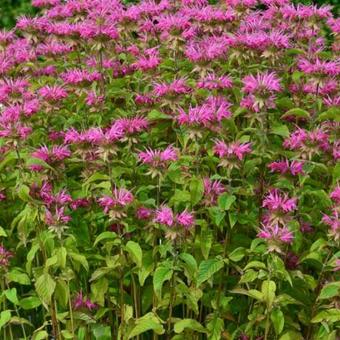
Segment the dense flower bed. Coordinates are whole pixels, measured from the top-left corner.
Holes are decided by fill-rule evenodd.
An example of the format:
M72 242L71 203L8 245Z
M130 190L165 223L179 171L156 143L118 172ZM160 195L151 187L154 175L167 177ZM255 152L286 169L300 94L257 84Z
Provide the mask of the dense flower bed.
M340 164L339 120L340 21L332 16L330 8L289 4L288 0L227 0L211 6L204 0L146 0L136 5L124 6L117 0L33 0L33 5L42 8L40 17L19 17L14 31L0 31L0 205L1 339L163 339L278 339L287 340L336 339L340 324L339 294L340 247Z

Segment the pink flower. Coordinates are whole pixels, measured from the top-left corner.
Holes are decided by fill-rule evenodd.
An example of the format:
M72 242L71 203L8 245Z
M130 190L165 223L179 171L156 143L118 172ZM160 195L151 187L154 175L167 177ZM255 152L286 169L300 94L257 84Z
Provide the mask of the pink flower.
M89 106L95 106L100 104L104 101L104 97L100 95L99 95L94 91L89 91L87 94L86 100L86 104Z
M227 89L231 88L233 83L232 82L231 78L227 76L221 76L219 77L215 74L209 74L198 82L197 86L198 88L202 88L210 90L217 89Z
M45 162L52 165L55 163L60 162L67 158L71 156L71 153L67 146L59 145L55 146L54 146L49 150L47 146L43 146L39 149L36 151L32 153L32 157L43 160Z
M210 127L212 124L221 122L224 118L225 119L229 118L232 114L230 110L231 104L226 100L222 97L218 96L209 96L203 104L199 106L194 107L190 107L187 114L181 107L179 110L179 114L177 118L179 124L184 125L193 126L197 125L201 125L205 127Z
M329 135L320 129L317 129L313 131L309 131L299 128L292 133L291 133L289 137L284 141L283 146L291 150L297 150L305 157L311 158L314 154L318 154L322 151L328 151L330 146L329 145Z
M78 198L80 199L76 199L71 202L70 206L72 210L75 210L79 208L85 208L90 206L90 200L86 198Z
M217 140L215 143L214 148L214 153L218 155L219 158L236 158L239 160L243 160L246 154L252 153L251 152L251 143L241 143L237 141L238 142L231 143L227 145L225 142Z
M134 198L133 194L129 191L125 189L121 188L122 189L115 188L113 191L112 196L105 196L101 198L98 199L99 204L104 208L104 213L108 213L111 210L117 208L121 208L125 207L129 204L134 200Z
M97 306L96 304L91 302L91 300L85 297L83 297L83 295L82 291L81 291L77 293L75 298L73 302L73 305L74 309L78 310L81 309L86 309L90 311L96 308L97 308Z
M243 78L243 85L244 83L243 92L253 94L258 93L269 93L280 92L281 90L280 80L279 80L274 72L271 73L267 72L262 73L258 73L255 77L254 75L249 75Z
M285 226L281 227L277 224L271 224L267 225L262 225L262 227L260 231L257 236L261 238L276 242L281 242L291 244L294 238L294 237L292 232L286 227Z
M68 84L75 85L79 85L85 83L92 83L92 82L100 80L102 77L100 73L96 71L90 72L86 70L77 69L73 69L65 72L61 74L61 77L67 85Z
M8 268L10 258L13 257L13 253L7 250L1 245L0 246L0 267L6 268L7 266Z
M169 226L169 227L173 226L174 222L174 215L172 209L166 206L164 206L157 210L155 215L154 222Z
M339 185L331 192L330 197L335 203L340 203L340 185Z
M142 206L137 209L136 216L139 220L147 220L151 218L153 214L153 210Z
M297 198L289 198L287 194L281 194L279 190L277 189L271 189L268 194L263 201L263 202L262 206L272 211L281 211L286 213L295 210L297 207L296 202L297 204Z
M148 128L149 124L148 120L146 118L139 116L135 116L137 117L129 118L123 118L116 120L113 124L113 126L117 127L119 130L123 131L124 134L132 134L144 131Z
M290 164L288 160L284 160L286 161L279 161L270 163L268 166L272 172L278 172L282 174L291 173L291 175L295 176L298 174L303 173L303 162L293 161Z
M176 79L176 80L169 84L165 83L159 83L154 85L154 88L153 93L156 97L169 96L175 96L181 94L186 94L191 92L191 88L186 85L185 83L185 79Z
M181 225L182 226L186 229L188 229L193 226L195 221L194 216L190 213L186 212L188 211L183 211L183 212L177 215L176 220L177 224Z
M132 65L135 69L145 71L150 70L155 68L159 65L161 60L160 59L159 52L156 48L152 48L144 51L144 55L139 56L136 62Z
M138 155L139 160L144 164L150 165L151 166L155 168L163 167L167 166L169 162L178 160L178 156L177 152L172 146L168 146L165 150L161 151L162 150L153 150L149 149L144 152L140 152Z
M220 181L212 181L207 177L203 179L204 189L204 202L207 206L216 204L218 198L221 194L225 192L225 188L221 183Z
M335 241L338 241L340 238L340 225L339 212L335 209L333 209L331 215L327 215L325 214L322 219L323 220L321 221L330 227L330 236L334 238Z

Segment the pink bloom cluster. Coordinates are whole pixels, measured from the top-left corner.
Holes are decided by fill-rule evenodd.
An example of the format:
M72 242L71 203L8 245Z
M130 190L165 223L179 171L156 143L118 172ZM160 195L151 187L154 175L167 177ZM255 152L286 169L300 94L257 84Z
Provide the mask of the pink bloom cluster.
M322 222L330 227L329 232L330 237L334 239L336 241L340 240L340 188L338 184L337 187L330 193L330 197L331 199L334 203L331 209L331 214L324 214L323 219L322 217Z
M158 209L155 213L154 222L164 225L168 227L173 227L178 226L183 227L186 229L188 229L194 226L195 222L194 216L190 213L185 210L179 214L175 214L172 209L166 206L162 206L162 207Z
M208 127L208 128L215 124L219 123L224 119L230 118L232 114L230 110L231 105L224 97L218 96L209 96L203 104L199 106L194 107L190 107L188 113L181 108L179 110L179 115L177 116L177 120L180 125Z
M5 249L1 244L0 246L0 267L4 268L8 267L10 258L13 257L13 254L9 251Z
M39 159L47 163L48 164L53 166L60 165L62 161L71 156L71 152L68 148L67 146L60 145L56 145L49 149L47 146L43 146L34 152L32 153L32 157ZM34 171L40 171L44 168L42 165L38 164L33 164L29 167Z
M313 131L309 131L299 128L292 133L291 133L289 137L284 141L283 146L288 149L293 150L299 151L299 152L302 157L311 159L315 154L319 154L330 149L330 144L329 142L330 136L325 132L321 129L317 129Z
M218 140L215 142L214 149L214 153L220 158L232 159L236 159L240 161L242 161L247 154L251 153L251 143L241 143L237 141L229 144L226 144L224 141Z
M82 291L81 291L76 294L76 296L73 302L73 306L75 310L79 310L83 309L91 311L98 307L97 306L94 302L93 304L89 298L84 297Z
M282 193L277 189L272 189L263 200L262 207L266 208L267 210L263 216L262 227L257 237L267 239L269 243L269 251L281 251L280 247L280 243L292 243L294 236L287 226L287 222L291 220L290 213L297 209L297 198L289 198L287 194Z
M203 179L204 191L204 204L208 206L215 205L219 196L227 190L225 188L220 181L215 180L211 180L211 179L207 177Z
M146 164L154 168L164 168L172 161L177 161L178 159L178 153L172 146L168 146L165 150L155 150L149 149L143 152L140 152L138 155L139 160L144 164Z
M277 172L281 174L285 174L289 173L293 176L295 176L303 173L303 162L295 161L289 162L289 160L285 160L281 161L278 161L268 164L268 168L273 172Z
M104 212L108 214L110 210L117 209L121 209L133 202L134 198L133 194L129 191L125 189L121 188L120 189L116 188L112 191L112 196L105 196L98 199L100 206L104 208Z

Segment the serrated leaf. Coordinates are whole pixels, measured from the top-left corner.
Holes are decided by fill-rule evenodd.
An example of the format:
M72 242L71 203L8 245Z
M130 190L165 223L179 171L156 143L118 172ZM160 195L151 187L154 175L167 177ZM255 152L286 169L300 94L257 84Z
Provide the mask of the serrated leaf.
M239 248L234 249L228 256L229 259L235 262L242 260L246 253L246 249L242 247L237 247Z
M45 273L39 277L36 281L35 285L36 291L41 300L47 305L50 303L53 294L56 286L56 283L48 273Z
M293 116L297 118L301 118L308 119L310 118L310 113L308 111L298 108L294 108L289 110L285 113L285 114L281 116L281 119L285 119L285 118Z
M31 282L27 274L20 271L16 269L14 269L7 273L7 280L10 282L16 282L23 285L30 285L31 283Z
M139 269L142 265L142 256L143 258L142 250L139 244L133 241L128 241L126 245L126 249L134 263L136 263L137 267L139 267Z
M137 319L134 327L130 333L129 334L128 339L130 339L148 331L151 330L155 333L159 335L164 334L164 329L158 318L155 317L153 313L149 313L147 314L141 318Z
M285 321L283 312L279 309L275 309L271 312L271 316L270 317L273 324L276 335L280 335L283 330Z
M6 298L11 302L16 305L20 304L19 303L17 295L17 291L16 288L10 288L12 289L8 289L4 291Z
M116 238L117 238L117 234L113 232L109 231L106 231L97 236L96 241L95 239L94 246L95 246L100 242L106 240L112 240Z
M39 298L35 296L30 296L32 297L23 298L19 303L20 307L24 309L24 310L28 310L33 309L40 306L41 304L41 302Z
M340 295L340 282L331 282L333 283L326 284L322 289L318 298L319 299L329 299Z
M5 230L0 226L0 237L7 237L7 234Z
M268 308L272 308L271 307L273 304L275 298L276 286L275 282L270 280L265 280L267 281L263 281L261 289L261 291L263 295L263 297L267 304Z
M178 333L182 333L185 329L189 329L200 333L207 333L207 330L197 321L193 319L184 319L175 323L174 328L175 333L180 334Z
M153 277L153 287L156 294L158 298L161 298L162 294L162 289L163 285L166 281L170 280L173 274L173 271L172 264L166 262L160 264L155 271Z
M191 179L189 187L191 198L191 202L193 206L197 204L202 199L204 191L203 181L200 179L195 177Z
M236 200L236 197L227 193L224 193L218 197L218 205L222 211L223 210L226 211L230 209L232 205Z
M10 310L5 310L0 313L0 330L9 322L11 318L11 314Z
M288 127L285 125L276 125L278 126L273 126L271 130L271 133L277 135L284 137L288 137L290 133Z
M208 280L217 272L224 267L224 263L222 260L216 259L209 259L201 262L199 266L197 280L197 286L199 286L204 282Z

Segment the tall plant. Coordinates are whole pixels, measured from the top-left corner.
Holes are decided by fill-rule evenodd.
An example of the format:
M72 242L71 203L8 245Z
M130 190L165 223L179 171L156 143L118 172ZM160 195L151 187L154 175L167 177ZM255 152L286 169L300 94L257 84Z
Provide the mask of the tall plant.
M340 241L339 92L339 19L334 18L328 7L293 5L287 0L229 0L210 5L204 0L150 0L127 6L116 0L34 0L33 5L41 9L37 17L19 17L14 30L0 32L0 170L0 255L1 287L0 338L5 339L212 339L336 339L340 324L339 297Z

